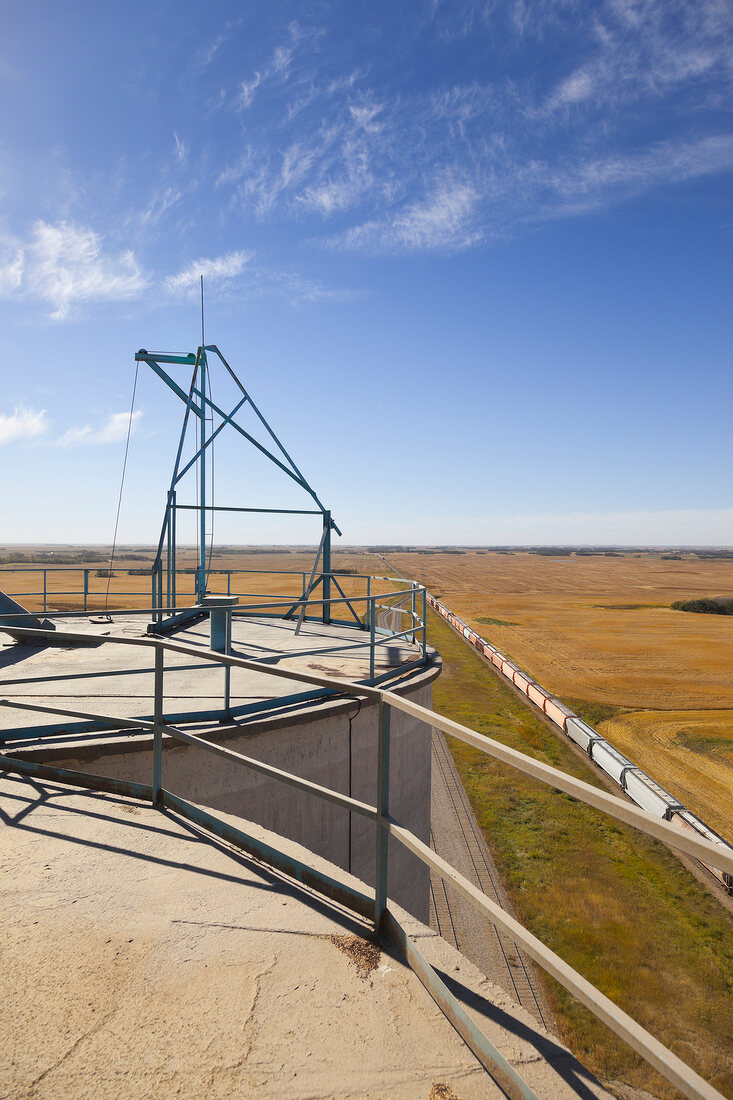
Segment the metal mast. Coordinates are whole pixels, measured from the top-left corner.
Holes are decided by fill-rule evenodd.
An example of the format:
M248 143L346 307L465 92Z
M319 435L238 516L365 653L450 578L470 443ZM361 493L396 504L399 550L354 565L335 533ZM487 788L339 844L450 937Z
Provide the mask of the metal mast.
M207 364L204 334L204 300L203 277L201 275L201 346L199 350L200 384L201 399L200 408L200 466L199 470L200 484L200 518L199 522L200 532L199 562L196 580L196 592L198 603L206 596L206 444L206 404L207 382Z

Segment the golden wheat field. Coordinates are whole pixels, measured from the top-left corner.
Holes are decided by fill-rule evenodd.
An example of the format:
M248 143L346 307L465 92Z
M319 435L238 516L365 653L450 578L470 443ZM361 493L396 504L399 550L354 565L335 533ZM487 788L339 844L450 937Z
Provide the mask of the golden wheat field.
M85 548L69 546L47 547L29 546L0 547L0 560L21 555L52 555L62 561L78 556L81 560L73 565L11 563L0 567L0 588L31 610L43 610L44 571L47 610L72 610L82 607L84 600L84 571L87 571L87 608L94 611L108 604L110 609L151 607L151 579L149 571L154 556L150 547L121 547L116 553L107 595L108 577L96 575L109 567L111 547ZM241 603L264 605L302 594L304 574L307 584L313 567L316 548L225 548L214 551L207 588L212 593L227 593L228 578L217 570L243 570L248 572L231 575L230 592L240 595ZM364 596L367 590L366 583L350 574L369 574L384 564L367 553L334 551L331 568L344 574L338 578L346 596ZM183 548L177 554L176 606L185 606L194 601L194 568L197 558L193 548ZM337 591L332 587L333 614L337 617L350 617ZM318 588L313 594L314 604L308 614L318 614L315 602L323 597ZM372 593L390 590L391 585L371 586ZM363 616L364 603L355 605L355 610Z
M593 724L612 742L724 835L733 839L733 617L670 610L674 600L733 595L733 560L663 559L661 554L547 557L535 554L468 551L461 553L388 553L389 561L407 575L417 578L476 630L524 668L549 690L572 704L602 704L613 716Z

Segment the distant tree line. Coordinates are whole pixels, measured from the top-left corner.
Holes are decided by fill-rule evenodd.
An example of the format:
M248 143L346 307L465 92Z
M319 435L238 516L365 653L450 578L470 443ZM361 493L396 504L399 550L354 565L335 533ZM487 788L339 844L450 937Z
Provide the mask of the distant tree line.
M108 555L99 553L67 553L39 552L25 553L19 552L0 557L0 565L23 564L37 564L80 565L108 560Z
M671 605L672 609L687 612L723 615L733 615L733 597L724 597L710 598L704 597L690 600L682 600L676 601Z
M29 564L58 565L78 565L82 566L109 560L109 553L105 552L83 550L79 552L71 552L37 551L28 553L22 552L15 552L0 556L0 565ZM144 561L148 560L151 555L140 553L128 553L120 550L118 557L123 560Z

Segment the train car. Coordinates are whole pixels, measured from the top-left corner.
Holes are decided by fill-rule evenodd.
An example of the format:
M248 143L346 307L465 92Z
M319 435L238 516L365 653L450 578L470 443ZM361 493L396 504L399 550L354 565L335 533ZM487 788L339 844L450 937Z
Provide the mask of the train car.
M719 844L728 848L731 847L718 834L688 810L683 810L678 812L674 812L671 817L671 823L677 827L702 837L712 843ZM724 885L728 894L733 895L733 875L719 869L704 861L698 861L720 882Z
M528 691L531 681L528 675L518 668L517 669L514 675L514 684L527 696Z
M683 811L683 805L639 768L632 768L625 771L624 782L624 788L626 792L638 806L658 817L669 821L673 813Z
M513 683L515 682L515 674L520 671L516 665L506 659L503 659L501 669L504 675Z
M572 711L558 700L548 695L544 706L545 714L566 733L566 721L570 718L575 716Z
M504 659L503 655L497 650L492 653L491 660L493 665L500 671L502 670Z
M527 692L529 699L545 713L547 713L546 708L549 697L546 691L539 684L531 680Z
M574 714L566 717L565 731L568 737L581 747L584 751L591 755L590 749L594 742L599 740L603 740L595 730L575 715Z
M628 769L634 769L633 763L603 738L599 737L591 745L589 751L591 758L600 768L614 779L620 786L624 787L624 776Z

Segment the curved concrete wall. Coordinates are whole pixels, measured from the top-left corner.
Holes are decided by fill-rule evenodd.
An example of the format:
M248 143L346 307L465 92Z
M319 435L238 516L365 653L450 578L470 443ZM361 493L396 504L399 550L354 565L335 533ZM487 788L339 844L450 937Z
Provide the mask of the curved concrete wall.
M250 820L299 843L372 885L375 873L375 829L372 822L329 803L199 749L164 740L163 787L191 801ZM216 731L216 740L232 749L373 805L376 800L377 706L362 699L309 703L284 716L275 716ZM391 716L390 813L429 844L431 791L431 728L393 708ZM152 774L152 738L101 740L80 750L78 746L33 751L33 758L74 770L150 783ZM389 896L425 923L429 916L429 871L412 853L390 838ZM431 683L440 670L439 659L410 677L399 691L425 707L431 707Z

